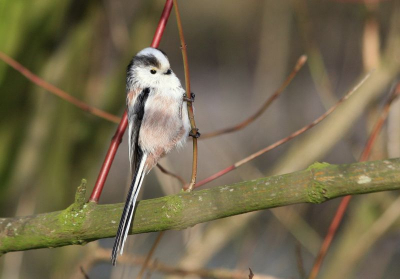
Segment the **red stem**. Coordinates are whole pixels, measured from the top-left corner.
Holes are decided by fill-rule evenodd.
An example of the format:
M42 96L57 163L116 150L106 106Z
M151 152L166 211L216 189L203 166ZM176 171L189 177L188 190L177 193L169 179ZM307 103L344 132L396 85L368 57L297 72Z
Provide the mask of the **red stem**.
M315 261L314 265L308 278L309 279L315 279L318 274L323 261L327 252L341 222L346 211L352 196L348 195L342 199L340 204L330 225L328 231L320 249L320 251Z
M91 195L89 199L90 202L98 202L100 198L102 191L110 169L123 136L128 124L127 116L127 112L125 111L123 116L114 136L113 137L111 143L104 161L98 176L96 183L94 187ZM166 0L166 2L158 25L152 42L151 47L157 48L159 45L164 31L173 6L173 0Z
M342 221L344 214L346 211L352 196L345 196L342 200L331 223L318 255L316 259L308 279L315 279L318 274L325 257L333 239L336 234L338 228ZM389 113L392 102L400 95L400 81L396 86L394 90L391 94L379 118L375 124L373 128L359 160L361 162L367 161L371 152L373 146L381 130L383 125L386 120Z
M121 121L111 141L111 143L104 161L100 171L95 185L89 200L91 202L98 202L100 197L106 180L110 170L112 164L119 146L122 141L123 136L128 124L127 116L127 112L125 111Z
M165 4L164 9L163 11L158 25L152 42L151 45L151 47L158 48L168 20L173 6L173 0L167 0Z

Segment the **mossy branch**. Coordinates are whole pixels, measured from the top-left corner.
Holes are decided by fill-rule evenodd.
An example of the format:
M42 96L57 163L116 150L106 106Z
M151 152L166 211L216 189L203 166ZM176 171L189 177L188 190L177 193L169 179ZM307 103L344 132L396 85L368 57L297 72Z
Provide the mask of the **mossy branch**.
M200 223L253 211L300 203L321 203L342 196L400 189L400 158L387 160L341 165L331 165L324 163L315 163L305 170L283 175L274 176L188 193L183 192L175 195L138 202L132 233L139 233L169 230L178 230L190 227ZM75 203L63 211L21 217L0 219L0 254L30 249L58 247L75 244L82 244L99 239L115 236L123 204L98 205L94 203L83 203L86 182L83 181L77 192Z

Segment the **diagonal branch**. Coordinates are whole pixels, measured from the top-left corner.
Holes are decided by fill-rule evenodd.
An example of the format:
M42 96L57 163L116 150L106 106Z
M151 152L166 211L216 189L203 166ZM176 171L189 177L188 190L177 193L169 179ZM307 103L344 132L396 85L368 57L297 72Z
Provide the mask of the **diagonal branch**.
M8 56L4 53L0 51L0 59L10 66L23 75L33 83L55 95L74 105L82 110L90 113L94 115L102 118L111 122L119 123L120 118L116 116L94 107L89 105L86 103L74 97L66 92L47 82L42 79L30 71L19 63Z
M347 195L363 194L374 192L400 189L400 158L388 160L341 165L333 165L316 163L305 170L283 175L262 178L232 185L216 187L205 190L190 192L183 192L175 195L138 202L132 233L138 233L184 229L205 222L248 212L283 206L300 203L321 203L331 199ZM41 248L58 247L75 244L82 244L102 238L114 237L123 204L98 205L94 203L81 204L84 193L81 186L76 198L76 202L68 208L62 211L15 218L0 218L0 254L16 251Z
M295 66L292 71L279 88L275 91L273 95L269 97L259 109L252 115L248 118L241 122L231 127L224 128L216 131L202 134L201 139L206 139L218 136L229 133L235 132L244 128L253 122L264 113L267 109L281 94L284 90L291 82L306 62L307 60L307 56L302 54L297 61Z
M222 170L221 170L207 178L200 181L196 184L196 188L208 183L222 176L231 171L232 171L254 159L270 151L287 142L309 130L318 124L335 111L337 107L349 98L353 93L359 89L370 76L372 72L370 72L355 86L334 105L323 114L311 123L296 131L287 137L280 140L252 154L230 166Z
M165 174L175 178L176 179L180 182L183 187L186 183L186 181L180 176L176 174L171 172L172 171L169 171L162 166L162 165L158 163L157 166L160 171Z

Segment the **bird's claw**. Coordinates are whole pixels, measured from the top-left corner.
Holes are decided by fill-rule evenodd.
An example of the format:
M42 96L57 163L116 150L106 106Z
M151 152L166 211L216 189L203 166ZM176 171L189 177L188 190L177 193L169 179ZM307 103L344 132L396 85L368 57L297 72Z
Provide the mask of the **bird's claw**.
M198 138L202 135L199 133L199 129L197 128L192 129L189 133L189 137L190 136L197 139Z
M192 97L188 98L185 92L183 95L183 100L189 102L194 102L195 100L195 94L193 92L189 95Z

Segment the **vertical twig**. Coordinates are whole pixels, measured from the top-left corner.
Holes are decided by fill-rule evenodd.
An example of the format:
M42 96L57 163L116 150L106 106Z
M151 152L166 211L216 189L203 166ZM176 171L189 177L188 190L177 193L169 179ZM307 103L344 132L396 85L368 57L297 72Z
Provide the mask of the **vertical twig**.
M250 267L249 269L249 273L248 278L251 279L254 277L254 273L252 271Z
M178 5L177 0L173 0L179 34L183 59L185 77L186 91L187 96L190 96L191 92L190 83L190 78L188 61L187 54L187 46L185 42L180 14ZM191 191L196 183L197 171L197 161L198 153L197 142L197 138L193 136L193 155L192 172L191 181L186 190ZM193 106L192 102L188 101L187 104L188 111L192 134L196 134L197 130L194 117Z
M162 36L173 6L175 1L167 0L152 43L151 46L154 47L158 47ZM141 279L148 264L164 233L165 232L160 232L157 237L157 238L148 254L144 263L137 278ZM190 92L189 70L188 67L186 51L186 46L183 42L182 53L185 49L185 54L183 54L185 71L186 92ZM197 140L198 139L194 138L193 143L193 168L195 172L192 171L192 178L191 183L195 183L196 174L197 168ZM192 130L194 123L192 103L188 102L189 119L190 119ZM182 30L182 27L180 26L179 32L181 39L184 42ZM167 171L159 165L160 170L165 173ZM177 11L177 6L175 6L175 10L178 18L179 14L179 11ZM182 178L179 180L184 182ZM179 179L181 177L175 176ZM194 174L194 180L192 179ZM180 16L179 21L180 23ZM179 23L178 26L179 29Z
M296 259L298 271L301 279L305 279L306 277L306 273L304 267L304 263L302 255L301 246L302 245L298 242L297 241L295 248Z
M128 124L127 116L127 112L125 111L115 134L112 139L111 143L104 161L100 171L95 185L91 195L88 201L97 203L100 197L106 180L110 169L123 136ZM167 23L173 4L172 0L166 0L166 2L158 25L152 42L151 47L157 48L158 47Z

